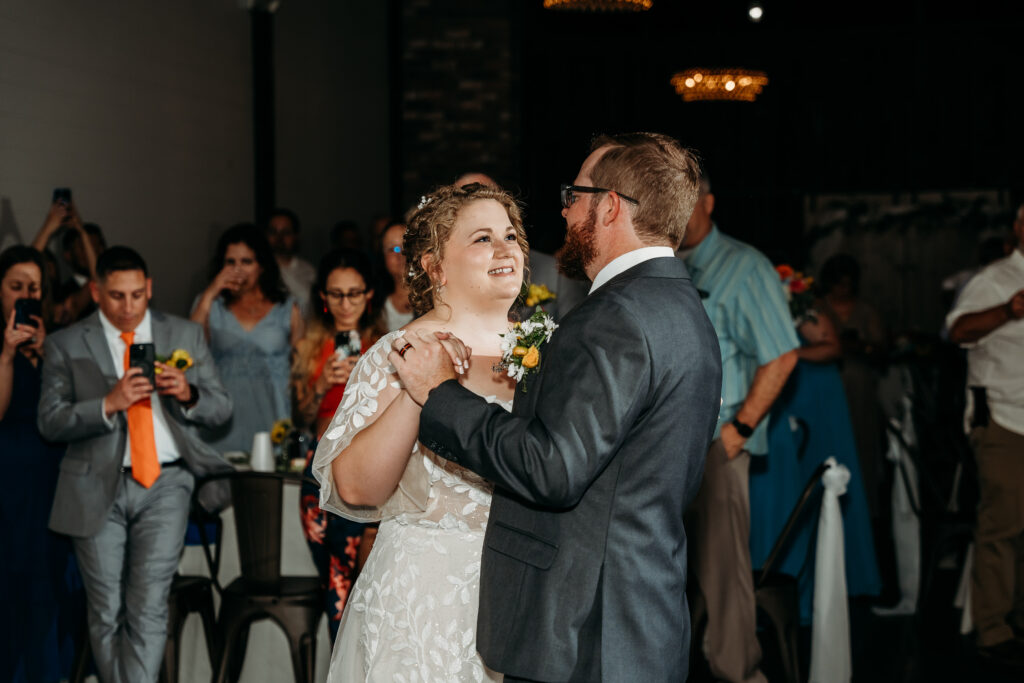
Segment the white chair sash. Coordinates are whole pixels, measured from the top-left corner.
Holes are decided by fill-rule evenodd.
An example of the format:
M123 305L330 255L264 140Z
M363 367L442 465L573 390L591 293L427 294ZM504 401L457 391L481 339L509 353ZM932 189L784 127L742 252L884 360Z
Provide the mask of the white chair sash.
M810 683L845 683L851 680L852 673L842 517L838 498L846 492L850 476L849 470L830 457L826 462L832 466L821 475L824 488L817 534L810 674Z

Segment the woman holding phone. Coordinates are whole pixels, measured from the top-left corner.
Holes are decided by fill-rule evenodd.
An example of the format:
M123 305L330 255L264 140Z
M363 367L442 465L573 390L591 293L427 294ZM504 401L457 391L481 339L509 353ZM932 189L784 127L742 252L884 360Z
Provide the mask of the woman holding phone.
M327 253L320 262L310 298L313 313L305 337L298 343L292 378L296 418L312 428L318 440L332 419L341 400L349 377L361 353L370 347L386 332L371 304L373 291L369 284L373 281L369 259L360 250L338 249ZM322 511L318 506L319 488L312 484L304 484L300 504L304 531L327 592L326 612L332 636L336 634L348 592L358 570L369 551L375 529ZM310 465L316 443L308 452L306 476L311 479Z
M61 663L69 661L73 646L67 624L75 624L74 612L84 610L84 600L73 559L69 539L47 530L63 447L43 441L36 424L46 330L39 309L45 293L43 276L45 266L41 253L28 246L12 246L0 254L0 309L4 325L0 359L0 466L7 475L0 497L0 547L9 549L0 569L0 626L9 636L0 640L0 680L58 680L69 675Z

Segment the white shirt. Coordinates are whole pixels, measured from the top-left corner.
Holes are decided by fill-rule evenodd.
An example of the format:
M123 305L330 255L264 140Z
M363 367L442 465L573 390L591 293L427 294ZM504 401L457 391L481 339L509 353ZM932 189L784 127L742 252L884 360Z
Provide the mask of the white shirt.
M591 294L604 284L617 275L641 263L655 258L664 257L675 258L675 253L672 248L665 246L653 246L634 250L621 255L609 262L596 276L588 293Z
M309 313L311 287L316 277L316 270L313 265L294 255L287 266L279 266L282 281L286 288L299 305L301 311L305 314Z
M158 459L159 463L168 463L179 459L180 455L176 444L169 430L158 394L154 391L151 395L151 400L154 428L154 433ZM124 374L124 359L126 345L119 330L99 311L99 317L111 355L117 377L121 379ZM150 313L148 309L135 331L133 343L151 343L153 339ZM122 466L130 468L131 462L130 439L126 439ZM105 413L101 405L101 413L106 424L112 427L114 423Z
M992 419L1006 429L1024 435L1024 319L1007 322L976 342L961 345L968 349L968 386L985 386ZM978 312L1005 303L1016 293L1024 288L1024 256L1018 248L1010 255L987 266L968 282L946 318L946 327L951 329L956 320L965 314Z
M386 329L390 332L397 330L413 320L413 314L412 310L406 313L399 312L394 306L389 296L385 299L384 310L384 318Z

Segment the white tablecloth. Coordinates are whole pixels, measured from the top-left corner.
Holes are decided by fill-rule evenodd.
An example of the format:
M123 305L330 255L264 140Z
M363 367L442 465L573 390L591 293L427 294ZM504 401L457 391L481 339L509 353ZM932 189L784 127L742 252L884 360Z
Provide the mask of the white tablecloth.
M241 674L241 683L287 683L294 680L288 644L283 631L271 620L263 620L252 624L249 634L245 660ZM283 492L282 558L280 571L287 575L318 575L301 527L299 515L299 485L286 483ZM201 620L196 613L188 617L183 631L179 669L181 683L205 683L211 680L211 669ZM228 509L222 514L224 543L218 580L224 587L240 574L233 509ZM332 646L330 641L326 618L320 621L316 647L316 681L326 681ZM182 574L207 575L208 570L201 546L188 546L179 567Z

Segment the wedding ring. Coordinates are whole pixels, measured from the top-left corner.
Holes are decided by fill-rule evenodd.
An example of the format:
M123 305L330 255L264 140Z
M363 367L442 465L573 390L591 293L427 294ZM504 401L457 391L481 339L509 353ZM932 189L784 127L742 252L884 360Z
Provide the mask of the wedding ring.
M34 344L38 343L38 338L37 336L33 336L30 340L31 343Z
M404 359L405 352L406 353L413 346L409 343L407 341L406 344L399 350L398 351L398 355Z

